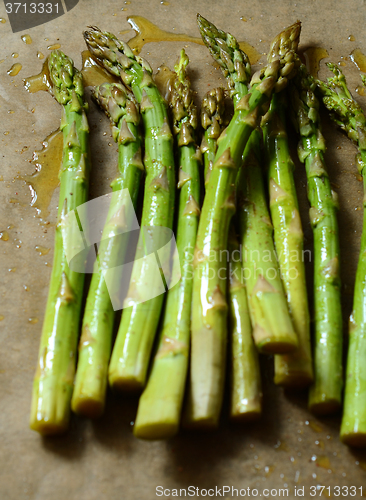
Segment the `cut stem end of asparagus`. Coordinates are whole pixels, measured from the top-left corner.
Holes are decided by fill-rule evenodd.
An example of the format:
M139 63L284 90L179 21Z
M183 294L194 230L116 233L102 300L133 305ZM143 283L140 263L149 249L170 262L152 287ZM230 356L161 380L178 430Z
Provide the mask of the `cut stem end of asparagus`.
M274 339L269 337L256 342L257 347L260 352L264 354L286 354L292 352L296 349L298 345L295 338L292 342L287 336L281 340L280 338Z
M142 390L144 386L143 382L135 377L131 376L129 377L125 376L121 376L117 374L118 375L109 375L109 383L112 388L118 391L129 392L138 392Z
M364 432L357 432L341 433L341 434L340 438L343 443L351 447L359 448L363 448L366 447L366 431Z
M330 415L335 413L339 411L341 407L341 401L336 399L327 399L329 400L318 402L313 402L309 401L309 410L313 413L321 416Z
M262 409L261 398L256 398L256 399L244 401L240 404L237 404L234 409L232 407L230 417L232 421L245 423L246 422L250 422L258 420L261 416Z
M177 434L179 427L176 422L168 423L170 422L159 422L147 424L146 425L142 424L137 425L137 422L136 422L133 430L134 436L140 439L151 440L159 440L166 439L172 437Z
M99 417L103 414L104 408L104 400L99 401L92 397L84 396L80 396L76 399L72 399L72 411L77 414L85 417L94 419Z
M307 371L292 371L288 373L280 373L274 376L274 380L275 384L282 386L286 388L303 388L307 387L312 383L313 379L312 374Z

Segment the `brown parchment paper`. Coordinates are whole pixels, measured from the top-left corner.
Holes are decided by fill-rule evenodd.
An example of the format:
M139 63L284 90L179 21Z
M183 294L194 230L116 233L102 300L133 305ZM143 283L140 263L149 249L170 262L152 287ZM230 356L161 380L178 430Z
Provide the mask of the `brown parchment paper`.
M9 240L0 239L0 315L4 317L0 322L0 500L30 499L34 500L155 499L158 485L169 489L194 487L213 488L225 485L241 488L257 488L259 497L264 489L289 488L288 498L295 498L295 489L304 486L304 498L311 498L309 486L323 485L330 488L330 496L335 497L334 486L363 486L366 497L366 453L351 451L338 440L340 417L317 419L308 412L306 392L286 393L272 383L271 361L263 358L264 400L264 416L257 424L233 425L227 419L225 406L220 430L214 433L183 433L167 442L142 442L132 436L132 426L137 406L137 398L109 394L105 415L95 422L73 417L69 433L61 437L44 439L28 428L31 392L50 274L58 193L52 197L48 227L42 224L30 202L29 188L17 175L31 174L35 168L29 162L35 149L40 149L42 140L59 126L60 112L58 104L45 92L30 94L24 90L22 79L40 71L42 63L37 57L37 50L48 55L47 45L57 43L81 67L80 51L85 49L81 33L87 25L97 25L116 34L129 29L127 15L142 15L164 30L199 36L195 16L198 11L223 29L248 42L260 52L266 52L271 40L281 29L299 19L303 22L300 47L317 46L327 48L331 61L344 63L344 70L352 91L361 83L355 66L348 56L357 47L366 53L365 4L363 0L340 2L329 0L294 1L290 0L260 1L148 0L114 1L80 0L77 6L67 14L49 23L28 30L34 43L27 45L19 37L25 33L12 34L8 20L0 26L0 91L0 232L7 230ZM362 223L362 185L355 166L353 145L326 121L324 131L328 146L326 157L331 179L339 196L343 303L345 334L352 305L352 297ZM205 47L191 43L163 42L146 44L142 51L155 70L162 64L173 65L184 45L190 58L190 75L199 100L208 89L225 83ZM91 125L93 162L91 198L106 193L116 170L117 152L111 139L108 121L91 105L89 116ZM312 249L312 236L308 218L305 177L302 167L296 160L296 181L301 209L307 248ZM15 61L23 65L18 76L11 77L6 72ZM38 255L36 245L52 249L47 255ZM325 78L327 71L322 60L320 77ZM366 110L366 97L355 96ZM0 17L6 19L5 7L1 2ZM311 263L308 267L308 282L311 289ZM236 498L235 490L221 497ZM10 57L13 52L20 53L17 59ZM132 33L121 35L126 41Z

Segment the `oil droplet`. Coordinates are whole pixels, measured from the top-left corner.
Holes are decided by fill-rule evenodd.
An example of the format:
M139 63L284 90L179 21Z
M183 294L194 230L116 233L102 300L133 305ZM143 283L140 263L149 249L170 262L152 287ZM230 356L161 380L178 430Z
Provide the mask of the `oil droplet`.
M204 45L202 38L194 37L184 34L172 33L161 29L142 16L129 16L128 22L136 33L128 42L135 54L139 54L142 48L146 43L157 42L171 41L190 42L195 43L200 45ZM252 64L255 64L260 59L261 55L256 49L246 42L243 41L239 43L240 48L247 54Z
M6 24L6 19L2 18L0 18L0 23L4 24L5 22Z
M0 175L0 181L4 181L4 179L2 175Z
M315 443L318 447L319 446L320 449L324 449L324 442L321 440L316 440Z
M9 131L5 131L4 134L4 135L8 136L6 135L9 135Z
M265 472L265 476L268 477L271 475L275 468L275 466L265 466L264 468Z
M124 2L126 5L130 5L131 3L131 1L126 1Z
M355 39L354 35L350 35L348 38L349 41L355 41Z
M58 187L59 183L58 175L62 160L63 137L61 132L58 130L48 136L43 142L43 147L41 151L34 151L32 162L35 166L36 170L32 175L28 175L20 178L28 183L32 195L31 206L37 207L38 216L42 216L43 219L49 215L48 207L51 201L54 190Z
M332 470L329 458L327 456L323 455L316 458L316 465L320 467L324 468L328 470Z
M0 64L4 62L5 60L6 59L1 59L0 62Z
M244 41L240 41L239 44L240 49L248 55L251 64L256 64L254 63L258 62L262 55L262 54L258 52L255 48L248 43Z
M39 319L38 321L38 318L34 317L30 317L28 320L29 323L34 324L38 323Z
M11 268L7 271L11 272L15 272L16 271L16 267L12 268Z
M169 6L170 4L170 2L165 1L161 1L160 3L165 6Z
M51 85L48 67L48 57L44 62L40 73L29 77L24 80L24 85L27 91L31 93L37 92L41 90L48 91L51 89Z
M18 58L19 56L19 54L15 52L12 54L13 59L14 58Z
M4 320L5 316L0 314L0 321Z
M118 82L119 79L111 75L104 69L100 67L92 57L88 50L84 50L82 53L82 72L84 84L85 87L90 86L96 86L106 82L115 83L113 82Z
M0 233L0 240L7 241L9 240L9 235L7 231L3 231L1 232Z
M13 114L16 112L13 110L8 110L8 114Z
M7 74L11 76L15 76L18 75L18 74L22 68L22 65L19 63L14 63L11 68L7 71Z
M359 95L364 96L365 96L365 87L362 85L360 85L356 87L356 91Z
M309 47L303 51L303 56L304 54L306 66L310 74L315 78L317 78L319 70L321 60L329 56L327 50L321 47Z
M32 39L30 35L28 34L21 36L21 40L26 44L30 44L32 43Z
M37 57L41 60L44 59L44 54L42 52L38 51L37 53Z
M366 56L362 53L360 49L357 48L352 51L350 55L351 59L360 71L365 72L366 72Z
M340 66L345 67L346 65L347 64L343 61L342 61L338 63Z
M274 447L277 451L284 451L288 452L289 450L289 448L287 444L283 441L278 441Z
M310 428L316 432L322 432L323 428L317 423L313 421L309 421L308 424Z
M50 248L42 247L44 246L37 246L39 245L35 246L36 251L37 251L40 256L43 256L48 254L50 250Z
M244 21L242 22L247 22L247 19L246 18L242 16L241 18L240 16L240 20Z
M55 44L50 45L46 48L49 50L56 50L60 48L61 46L61 44L57 43Z

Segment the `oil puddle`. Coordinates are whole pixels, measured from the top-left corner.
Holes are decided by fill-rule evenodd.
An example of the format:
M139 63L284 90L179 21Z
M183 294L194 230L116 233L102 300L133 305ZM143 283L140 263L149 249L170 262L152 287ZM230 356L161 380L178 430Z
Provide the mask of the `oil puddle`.
M189 35L171 32L163 30L142 16L129 16L127 19L132 28L137 33L127 42L135 54L139 54L142 48L146 43L157 42L177 41L182 42L191 42L201 45L205 45L200 37L193 37ZM255 64L263 56L256 49L245 41L241 41L239 44L240 48L247 54L250 60L251 64Z
M321 47L313 47L309 47L302 52L305 59L305 63L308 70L310 74L315 78L317 78L320 67L320 61L325 58L330 57L326 49Z
M35 171L32 175L20 176L17 178L25 181L28 185L32 196L30 205L37 209L37 216L44 220L49 214L49 206L54 192L59 184L59 180L58 176L62 160L63 136L59 129L49 135L43 142L43 146L42 150L34 152L31 162L35 167ZM39 248L39 252L44 251Z
M50 81L50 77L48 67L48 57L44 62L40 73L29 77L24 80L24 85L27 91L31 93L37 92L41 90L45 91L49 91L52 86Z
M92 57L88 50L84 50L81 55L82 55L82 72L84 84L85 87L90 86L97 86L102 84L106 82L113 83L118 83L120 80L109 73L104 69L100 67Z

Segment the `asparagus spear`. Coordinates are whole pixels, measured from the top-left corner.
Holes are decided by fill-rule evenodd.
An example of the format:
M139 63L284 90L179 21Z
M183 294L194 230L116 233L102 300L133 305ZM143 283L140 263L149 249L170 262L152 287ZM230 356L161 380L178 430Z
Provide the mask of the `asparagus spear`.
M238 194L238 214L239 230L242 244L243 264L243 269L248 296L251 319L253 327L253 336L257 346L263 351L270 353L287 348L289 351L289 338L294 340L292 346L296 347L297 338L293 329L287 306L273 241L273 229L268 209L264 187L262 167L263 159L261 154L262 146L261 142L262 136L261 131L257 129L252 134L244 155L244 165L237 180Z
M261 412L262 395L258 356L252 337L252 330L247 301L247 297L244 280L244 275L241 263L241 256L239 244L236 237L234 225L232 221L229 233L229 279L228 286L230 339L231 343L231 419L248 420L258 417ZM217 148L217 139L222 131L224 110L223 92L221 88L210 91L204 98L201 111L201 122L205 132L201 147L204 158L205 170L211 171L212 164ZM205 178L207 186L209 177L206 173ZM240 96L239 91L235 96Z
M252 336L252 330L248 306L247 295L244 281L244 274L240 258L240 247L232 224L230 229L229 240L230 269L228 286L229 308L229 322L231 333L231 409L230 414L232 419L239 420L253 420L260 416L262 409L262 394L258 355Z
M343 442L351 446L366 446L366 407L365 403L366 379L366 251L366 206L364 202L364 214L360 253L356 276L353 307L353 311L350 319L349 342L349 347L347 359L345 393L344 406L340 437ZM361 108L353 98L347 87L345 78L341 70L335 64L327 64L334 74L333 78L328 78L328 84L317 81L325 106L330 110L332 118L348 136L358 146L359 152L357 156L358 169L363 178L364 190L366 194L366 118ZM330 264L328 272L329 276L333 276L337 270L337 262Z
M88 181L90 166L90 159L88 142L89 128L85 112L86 106L83 96L82 74L73 66L73 61L60 51L52 51L48 63L53 95L62 106L61 129L63 133L63 159L59 175L60 179L60 192L58 214L58 222L56 227L54 260L40 346L38 364L34 380L30 421L30 427L42 434L53 434L65 431L68 427L70 411L70 403L73 387L80 314L84 280L84 274L70 270L65 253L65 247L74 245L74 235L69 225L65 223L65 215L87 201Z
M290 155L285 122L286 94L282 93L273 95L268 113L265 116L262 124L267 158L271 217L274 229L274 237L281 275L287 299L288 307L294 328L299 341L299 347L295 352L287 354L275 356L275 383L289 387L309 386L313 379L313 372L310 339L310 325L304 263L303 258L303 235L293 174L294 165Z
M207 93L202 102L201 111L201 124L204 131L200 148L203 155L204 169L204 179L205 185L207 185L211 174L213 163L217 149L217 140L222 131L224 123L224 92L222 88L215 88Z
M114 312L104 274L107 269L118 268L123 262L127 250L126 240L120 237L121 230L132 226L129 222L135 214L128 213L132 208L126 201L124 190L128 188L134 208L136 207L141 176L144 169L141 157L141 139L138 126L140 118L137 104L132 94L123 85L106 83L94 89L93 97L110 119L114 138L118 144L119 153L118 162L119 174L113 181L111 186L115 194L112 198L98 251L98 259L95 264L84 313L81 338L79 344L79 355L74 390L71 405L74 412L91 417L100 416L104 409L107 381L108 367L111 349ZM115 270L117 280L121 278Z
M192 325L192 347L190 389L188 403L187 423L194 426L217 427L222 402L225 366L227 331L226 271L227 263L224 258L227 251L228 231L230 221L235 209L235 192L234 188L237 172L241 164L242 155L250 134L256 126L263 105L269 98L275 87L278 91L287 85L287 79L292 73L300 29L300 24L296 23L278 36L272 44L268 58L269 64L253 77L251 91L240 100L230 123L219 139L219 144L202 209L197 238L194 266ZM290 342L292 348L298 341L292 331L293 337Z
M248 93L248 84L251 74L251 68L249 59L246 53L241 50L237 41L234 36L219 29L206 19L198 14L197 20L202 38L210 53L220 66L227 81L230 95L235 102Z
M134 429L135 437L150 439L160 439L172 436L178 431L188 366L192 288L193 255L200 211L199 207L200 195L200 157L197 153L195 139L198 118L189 79L186 75L186 67L189 60L183 49L175 67L176 77L168 100L173 116L173 129L178 149L179 175L178 190L180 188L177 230L176 229L178 257L173 260L173 274L181 274L180 283L168 291L163 324L161 329L158 347L146 387L140 398Z
M305 66L301 65L294 85L290 86L292 105L295 116L295 124L301 138L298 149L299 158L305 165L308 182L308 196L311 207L310 215L314 236L314 298L315 320L314 363L314 382L309 391L309 407L314 413L329 414L337 410L341 404L343 380L342 375L342 319L340 293L339 250L338 227L336 214L337 204L331 186L324 161L325 141L321 133L318 109L319 103L315 94L316 82L308 73Z
M127 44L119 40L112 34L93 28L83 34L90 51L99 63L115 76L120 76L125 84L131 88L140 106L145 133L145 159L146 177L141 228L141 232L132 273L130 286L124 306L121 323L113 350L109 368L109 383L114 387L124 389L141 389L144 385L153 342L161 312L164 297L160 285L164 279L169 282L169 269L161 269L163 277L156 276L156 258L152 259L146 248L148 237L153 239L152 244L156 249L165 248L167 232L159 229L166 228L171 229L173 224L175 185L175 178L172 134L169 126L166 106L152 78L152 70L146 61L139 56L135 56ZM150 295L155 297L147 300Z

